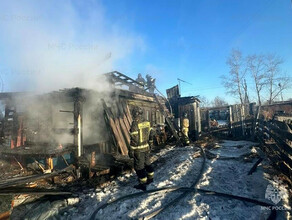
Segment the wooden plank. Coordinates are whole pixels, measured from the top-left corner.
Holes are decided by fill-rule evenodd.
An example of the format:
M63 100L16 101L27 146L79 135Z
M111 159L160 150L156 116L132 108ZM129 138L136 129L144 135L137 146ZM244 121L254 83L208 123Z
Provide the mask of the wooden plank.
M248 175L250 175L256 171L258 165L262 162L263 158L260 157L253 166L248 173Z
M118 118L119 118L119 122L121 129L122 134L125 140L127 147L128 149L130 146L130 132L129 134L130 128L131 125L130 125L123 108L121 102L119 102L118 104L117 102L117 107L119 115Z
M130 145L130 136L129 132L126 127L122 118L119 118L120 126L121 126L121 130L125 140L127 146L129 147Z
M284 139L285 138L291 141L292 141L292 133L289 132L289 131L281 129L280 128L276 126L271 123L267 123L268 128L270 128L272 130Z
M101 175L105 174L108 174L110 171L110 167L99 164L94 165L96 166L91 167L91 171L94 172L99 172L97 173Z
M209 133L214 133L226 131L229 131L229 128L227 127L223 128L213 129L210 129Z
M285 161L281 161L279 164L279 168L291 179L292 175L292 170L291 166L288 165Z
M113 123L113 121L109 119L107 114L105 110L104 111L104 115L105 123L107 126L108 130L110 133L111 139L113 143L116 148L116 151L118 151L119 147L117 142L115 138L115 134L113 129L111 125L109 124ZM105 151L104 146L101 146L102 151L99 153L105 153Z
M126 127L126 129L129 133L131 126L132 125L130 125L126 115L124 114L123 113L122 119Z
M0 213L0 220L7 220L11 218L9 218L11 213L10 211L5 211L7 212Z
M4 180L0 181L0 189L6 188L8 187L20 185L25 184L31 182L37 181L39 180L53 177L65 172L71 172L73 169L73 165L69 165L71 166L65 168L65 169L59 171L55 171L49 174L40 174L29 176L20 177L9 179Z
M121 125L122 120L120 120L119 103L116 103L117 109L117 114L119 114L115 117L112 113L112 116L114 119L120 139L122 144L121 146L121 150L123 155L128 155L128 147L126 138L126 134L123 134L122 123Z
M258 135L258 138L260 142L262 147L261 148L263 151L274 164L276 164L280 161L282 160L278 153L276 151L276 153L272 150L270 146L272 144L266 144L264 138L263 140L262 135Z
M181 146L183 145L180 139L174 126L172 122L169 118L165 111L164 112L164 107L162 105L159 101L157 96L154 93L154 97L159 107L160 112L165 116L165 119L173 135L177 141L177 143Z
M110 128L112 135L113 133L113 139L116 144L116 147L120 149L122 154L126 152L123 152L122 143L122 139L121 141L119 133L118 131L114 120L112 116L112 114L103 99L103 104L105 115L105 120L108 124L111 129Z
M153 102L154 101L153 97L151 97L139 94L133 94L133 98L136 99L148 101Z
M129 125L131 125L133 121L132 116L130 112L129 107L125 102L122 102L122 106L124 110L125 114L126 117L129 123Z
M126 112L125 112L123 107L122 105L122 101L120 101L117 105L119 112L119 117L121 117L126 127L126 129L129 133L131 125L131 123L130 125L128 118L127 120Z
M9 188L5 189L1 189L0 194L1 195L17 195L22 194L39 195L70 195L73 193L71 192L58 191L54 190L44 189L24 188Z
M282 130L284 130L290 132L291 130L287 123L282 121L274 120L271 122L275 124Z
M261 124L258 125L263 129L277 142L278 142L279 145L281 145L281 150L285 151L285 153L292 155L292 147L284 141L282 137L277 135L279 134L277 133L265 126Z
M292 155L288 153L283 149L283 145L280 145L281 147L278 146L278 144L273 144L275 145L271 145L272 150L276 152L287 164L292 167L292 158L290 158L290 155ZM263 129L272 136L273 136L270 131L265 128Z
M120 149L122 154L125 155L129 154L128 153L128 150L125 142L121 132L119 123L118 119L115 118L111 110L107 106L103 99L103 105L106 117L113 134L115 140L118 148Z
M121 152L124 155L128 155L128 149L124 138L122 133L121 128L119 121L118 117L117 119L116 117L114 120L118 133L118 135L120 140L121 146L120 144Z
M126 113L127 111L127 116L129 120L130 124L132 124L133 120L132 115L130 111L129 107L127 103L125 103Z

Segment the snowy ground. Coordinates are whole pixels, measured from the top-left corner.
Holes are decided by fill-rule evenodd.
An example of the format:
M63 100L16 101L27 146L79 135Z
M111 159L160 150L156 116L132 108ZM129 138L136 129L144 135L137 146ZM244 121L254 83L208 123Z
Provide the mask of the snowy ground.
M273 176L265 172L265 165L268 165L266 158L252 175L247 175L248 171L258 159L256 155L263 155L255 143L244 141L226 141L216 144L214 148L209 151L214 159L207 159L204 173L197 187L235 195L257 199L263 201L272 202L265 199L265 194L268 184L272 182ZM154 219L267 219L270 213L268 210L262 210L261 206L246 202L217 196L198 193L189 193L186 197L170 208L153 218ZM89 219L96 208L108 201L128 194L140 192L132 187L138 182L134 173L128 173L119 177L104 188L90 189L85 189L84 192L77 193L74 198L57 203L46 204L42 204L42 212L38 212L36 207L30 212L26 212L26 219L45 219L49 216L53 219ZM188 187L192 185L198 174L203 161L203 157L196 157L198 149L190 146L182 148L168 147L162 150L151 158L155 161L155 182L148 186L148 190L169 186L175 186ZM162 192L155 194L145 195L111 205L100 211L96 214L96 219L138 219L160 208L181 194L181 192ZM284 192L282 202L287 202L288 198L288 192L284 185L281 188L281 192ZM285 213L282 211L277 219L283 219Z

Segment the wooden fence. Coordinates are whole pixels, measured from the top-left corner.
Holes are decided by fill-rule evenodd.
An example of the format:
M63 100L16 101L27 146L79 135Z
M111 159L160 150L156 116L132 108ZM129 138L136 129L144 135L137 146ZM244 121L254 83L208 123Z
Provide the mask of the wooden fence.
M210 127L208 109L203 115L202 119L206 121L205 126L205 131L224 138L226 136L239 139L259 140L261 142L261 146L263 150L273 163L277 167L285 174L292 179L292 132L291 117L289 117L283 121L279 120L284 117L278 117L276 113L274 116L273 119L264 117L264 110L259 113L261 120L255 120L256 112L257 111L253 111L251 115L247 108L239 105L228 106L229 119L227 125L222 127L220 126L214 127ZM285 113L286 116L290 114Z
M291 130L288 125L284 122L274 120L272 121L268 121L258 120L258 126L256 135L260 142L263 150L273 163L275 165L285 174L292 179L292 135Z

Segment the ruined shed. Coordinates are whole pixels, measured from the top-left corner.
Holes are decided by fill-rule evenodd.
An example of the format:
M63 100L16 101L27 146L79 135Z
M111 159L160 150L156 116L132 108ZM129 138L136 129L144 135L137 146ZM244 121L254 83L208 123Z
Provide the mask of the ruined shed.
M201 132L201 126L200 105L200 100L195 96L181 97L178 85L175 86L167 90L167 96L169 101L170 107L176 121L177 126L180 127L181 121L185 113L187 113L190 124L189 131L190 136L193 137L197 139L199 136Z

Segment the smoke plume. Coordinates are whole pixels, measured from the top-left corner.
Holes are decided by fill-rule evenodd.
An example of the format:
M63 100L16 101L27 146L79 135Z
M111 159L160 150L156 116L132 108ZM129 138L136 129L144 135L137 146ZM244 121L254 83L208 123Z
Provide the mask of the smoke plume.
M107 139L102 106L101 99L110 100L111 87L105 81L101 74L115 69L115 63L131 56L138 50L143 49L143 39L138 35L130 31L127 27L119 25L108 18L108 13L100 1L84 1L32 0L28 1L23 0L19 1L0 1L0 28L1 32L0 39L0 75L5 85L4 91L33 91L39 93L44 93L65 88L80 87L98 91L101 95L90 95L84 105L83 131L84 143L89 144L101 142ZM40 141L48 142L53 141L61 144L72 143L74 136L67 134L56 134L61 129L69 129L73 127L73 113L61 113L60 110L73 111L73 102L68 103L45 100L41 102L28 97L27 100L14 100L18 113L23 107L29 121L37 121L37 126L32 125L29 127L36 127L40 130L38 134L31 128L31 134L40 137Z
M100 1L80 1L36 0L26 1L0 1L0 27L1 31L0 42L3 59L0 60L0 73L6 88L15 91L27 90L31 91L44 92L65 88L76 87L91 88L97 90L104 90L104 82L95 80L97 75L113 70L116 62L129 56L143 47L143 39L138 35L132 32L125 27L118 25L107 18L107 12Z

